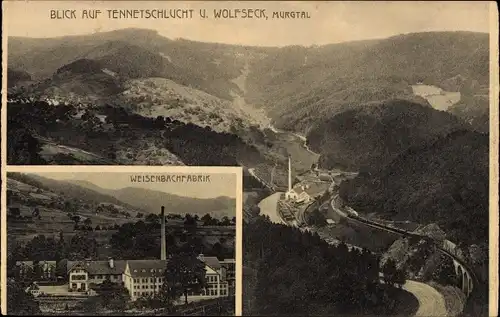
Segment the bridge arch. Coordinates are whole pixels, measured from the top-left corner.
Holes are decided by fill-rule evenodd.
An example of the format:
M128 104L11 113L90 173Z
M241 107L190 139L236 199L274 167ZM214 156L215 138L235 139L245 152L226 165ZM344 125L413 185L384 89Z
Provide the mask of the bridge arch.
M459 288L463 289L464 279L464 273L462 268L459 264L458 266L457 279L457 287L461 287Z
M462 282L463 280L462 286L462 290L465 295L468 296L469 292L468 290L469 288L469 279L468 275L466 271L464 271L463 273Z

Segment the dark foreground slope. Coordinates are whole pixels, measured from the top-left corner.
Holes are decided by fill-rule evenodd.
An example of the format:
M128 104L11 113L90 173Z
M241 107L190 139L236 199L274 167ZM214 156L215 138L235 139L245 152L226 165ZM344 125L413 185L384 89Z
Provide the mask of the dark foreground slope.
M414 296L393 285L380 283L379 272L381 268L377 256L365 250L361 252L355 250L349 251L346 245L332 246L315 234L282 225L274 224L260 215L255 221L244 226L243 291L243 309L246 315L288 316L362 316L387 316L397 314L404 316L413 316L418 303ZM398 284L404 284L404 277L396 282Z

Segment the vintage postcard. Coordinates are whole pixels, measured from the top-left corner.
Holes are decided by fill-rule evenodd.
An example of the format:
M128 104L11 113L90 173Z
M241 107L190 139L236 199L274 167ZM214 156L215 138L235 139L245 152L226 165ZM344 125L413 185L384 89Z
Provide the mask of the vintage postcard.
M2 161L6 208L2 212L2 303L10 310L56 311L114 313L116 308L131 314L149 313L216 314L256 315L443 316L469 317L498 315L498 9L495 2L319 1L5 1L3 12L4 79L2 89ZM33 206L12 200L11 184L21 184L25 177L49 179L52 185L68 179L49 175L53 165L62 165L75 175L90 167L133 166L198 166L200 173L210 173L210 166L241 167L243 183L224 186L242 195L242 222L238 222L240 209L231 217L205 208L173 212L165 202L150 207L160 196L122 193L129 187L156 192L158 187L139 187L120 177L100 172L83 180L105 190L98 194L112 196L123 209L100 210L95 202L84 202L73 212L60 205L46 206L53 190L26 183ZM162 261L161 233L156 240L133 235L136 222L153 237L162 224L147 222L160 215L165 205L167 244L191 231L183 226L198 214L196 234L209 235L212 221L221 233L234 216L235 308L231 312L222 293L204 310L168 296L159 301L142 301L139 297L157 288L135 289L134 278L127 275L136 260ZM128 301L98 301L108 289L90 287L104 274L73 272L86 277L74 286L70 276L57 280L66 294L82 296L82 303L61 304L48 295L44 279L27 278L21 269L39 263L51 268L52 258L35 258L35 249L60 242L59 231L70 250L53 247L45 254L61 257L89 247L82 236L96 236L95 252L70 261L96 260L110 273L123 266L120 285ZM217 254L226 243L211 240L192 252L218 258L222 269L225 259ZM181 187L172 186L165 193L194 199L206 190L181 192ZM82 181L58 188L67 192L78 185L81 201L88 198ZM30 283L12 294L7 286L17 278ZM57 191L59 201L74 201ZM167 218L170 212L185 218ZM212 184L207 191L223 190ZM177 221L181 232L171 226ZM162 288L173 287L165 280Z
M5 266L7 274L7 314L12 315L117 315L235 315L236 300L242 280L237 283L238 270L236 264L238 254L236 230L241 218L241 168L153 167L82 167L77 170L63 167L20 168L8 170L6 180L7 260Z

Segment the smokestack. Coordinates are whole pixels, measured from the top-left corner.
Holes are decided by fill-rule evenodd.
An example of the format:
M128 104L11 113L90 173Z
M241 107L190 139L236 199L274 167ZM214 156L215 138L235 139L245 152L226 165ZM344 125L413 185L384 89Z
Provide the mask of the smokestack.
M166 260L166 235L165 215L164 209L166 208L163 205L161 208L161 216L160 214L161 220L161 260Z
M288 190L291 191L292 189L292 177L291 173L292 173L291 161L291 157L289 154L288 159Z

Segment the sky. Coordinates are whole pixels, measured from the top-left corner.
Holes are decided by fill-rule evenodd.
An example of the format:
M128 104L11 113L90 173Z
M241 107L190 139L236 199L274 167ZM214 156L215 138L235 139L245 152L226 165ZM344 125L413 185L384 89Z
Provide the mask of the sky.
M131 27L152 29L169 38L182 38L199 41L262 46L308 45L319 45L357 40L383 38L404 33L435 31L464 31L489 32L489 2L476 1L410 2L399 1L389 2L335 2L317 1L297 2L265 1L237 2L215 1L206 2L194 1L183 2L163 1L110 1L106 2L94 1L3 1L7 11L4 19L10 36L47 37L87 34ZM195 13L191 19L109 19L106 9L155 9L193 9ZM214 19L213 14L214 9L264 9L269 19ZM311 19L272 19L273 11L307 11ZM77 19L50 19L50 10L76 10ZM97 19L81 19L82 10L99 10L103 11ZM207 10L208 18L202 19L199 15L200 8Z
M210 175L210 181L194 183L196 182L154 182L144 182L140 183L131 181L131 176L142 175L190 175L187 173L146 173L114 172L101 173L93 172L78 172L74 173L68 172L43 172L45 173L34 173L40 176L57 180L74 180L87 181L103 188L110 189L117 189L129 187L134 187L145 188L182 196L197 198L213 198L221 196L236 198L237 178L235 173L217 173L191 174L192 175Z

